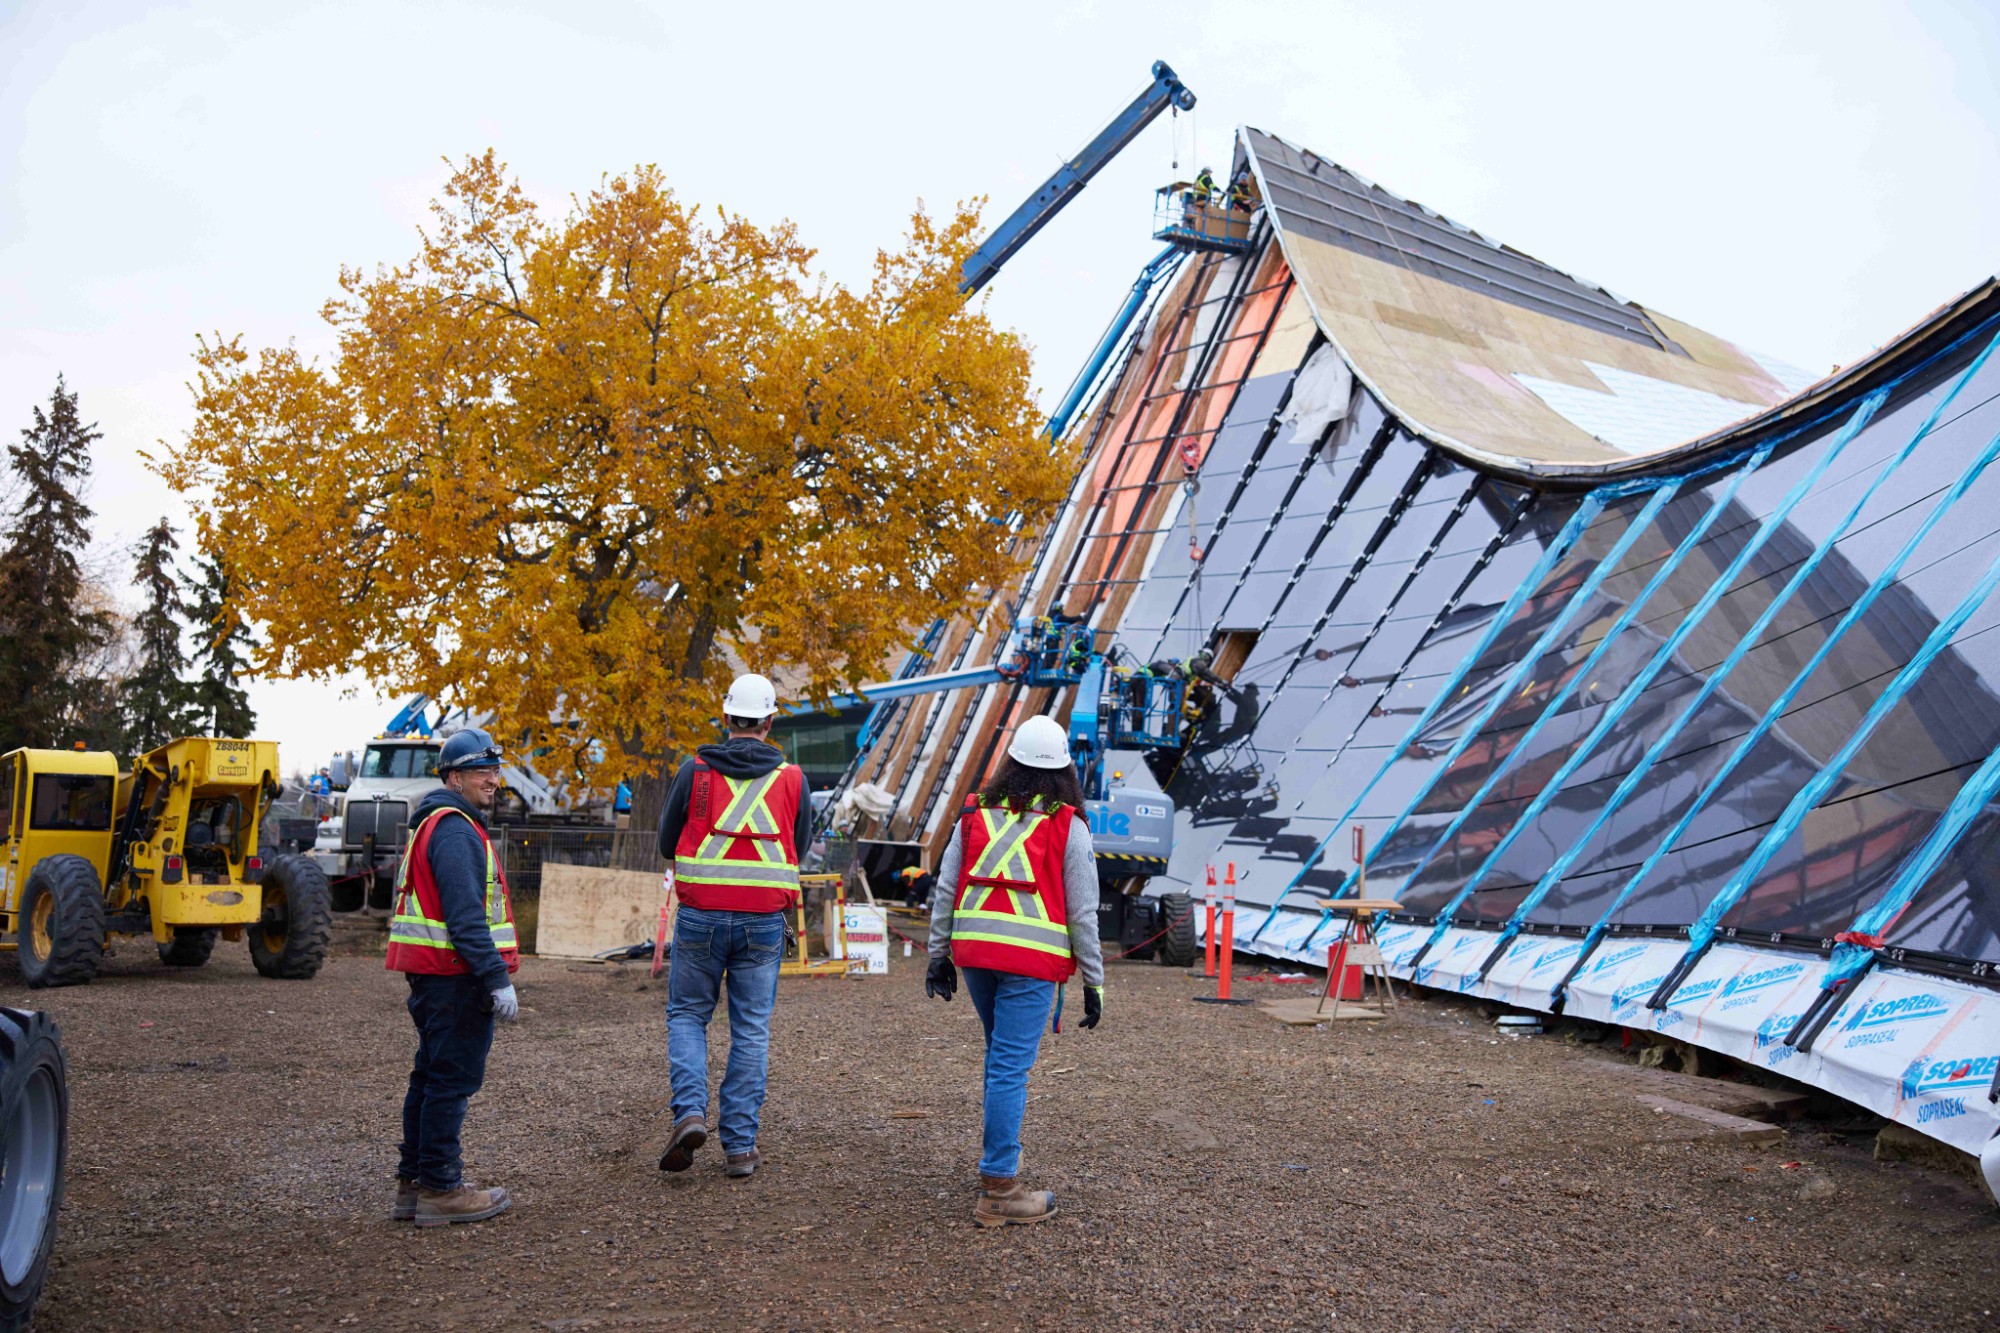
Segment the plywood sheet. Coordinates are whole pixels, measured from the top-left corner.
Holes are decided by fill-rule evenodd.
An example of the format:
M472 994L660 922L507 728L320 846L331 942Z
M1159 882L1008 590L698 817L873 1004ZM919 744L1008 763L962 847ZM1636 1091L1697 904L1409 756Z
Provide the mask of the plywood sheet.
M658 873L556 864L543 865L537 936L537 953L544 957L591 958L611 949L652 940L658 921L662 895L661 877Z

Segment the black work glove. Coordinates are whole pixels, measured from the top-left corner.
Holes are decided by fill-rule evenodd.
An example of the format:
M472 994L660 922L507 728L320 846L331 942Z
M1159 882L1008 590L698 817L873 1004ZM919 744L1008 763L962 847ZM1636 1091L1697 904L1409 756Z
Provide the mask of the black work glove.
M1079 1024L1079 1028L1088 1029L1096 1027L1101 1019L1103 1006L1102 995L1102 987L1085 985L1084 990L1084 1001L1085 1015Z
M926 978L926 993L928 997L938 998L948 1002L953 998L958 985L956 969L949 957L934 957L929 961Z

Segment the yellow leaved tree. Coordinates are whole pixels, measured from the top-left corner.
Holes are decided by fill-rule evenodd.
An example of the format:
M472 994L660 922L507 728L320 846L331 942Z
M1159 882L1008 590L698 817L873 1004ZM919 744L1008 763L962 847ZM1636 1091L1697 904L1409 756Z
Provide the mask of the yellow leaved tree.
M338 353L323 365L282 347L251 354L238 338L200 341L195 424L157 467L195 505L199 543L228 569L234 611L268 627L255 671L287 678L359 671L382 687L494 712L495 735L535 745L542 770L602 787L627 776L655 789L663 764L709 738L731 659L804 682L808 697L868 680L918 626L970 607L1017 568L1013 537L1043 520L1062 496L1074 459L1038 438L1026 347L958 295L955 281L978 221L966 207L941 227L918 210L900 250L879 253L869 285L854 290L815 276L792 226L765 228L681 203L651 166L606 181L559 222L545 221L490 152L455 169L411 263L370 273L347 269L323 314L338 332Z

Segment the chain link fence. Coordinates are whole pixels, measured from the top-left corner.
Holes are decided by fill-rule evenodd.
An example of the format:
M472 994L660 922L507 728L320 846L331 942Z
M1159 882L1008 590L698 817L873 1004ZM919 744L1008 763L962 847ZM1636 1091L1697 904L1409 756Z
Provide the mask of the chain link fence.
M517 927L524 948L534 949L543 867L549 864L602 867L635 865L647 855L658 865L657 849L651 831L593 827L585 828L495 825L490 832L506 878Z

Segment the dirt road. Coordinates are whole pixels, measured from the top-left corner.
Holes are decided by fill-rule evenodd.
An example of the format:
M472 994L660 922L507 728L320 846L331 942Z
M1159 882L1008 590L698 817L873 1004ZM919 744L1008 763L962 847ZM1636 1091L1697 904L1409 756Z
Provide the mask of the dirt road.
M639 970L528 961L521 976L524 1021L503 1033L466 1130L470 1178L509 1185L518 1208L493 1224L420 1233L386 1220L401 1091L413 1039L399 980L368 958L338 957L313 983L268 983L228 944L198 973L169 973L128 946L91 987L29 995L3 962L0 980L58 1017L72 1061L73 1143L58 1259L36 1326L51 1333L129 1329L1182 1329L1990 1329L2000 1322L2000 1214L1951 1176L1869 1160L1865 1143L1806 1128L1773 1151L1672 1141L1664 1118L1633 1101L1625 1061L1552 1038L1499 1040L1473 1008L1438 1001L1406 1006L1390 1024L1288 1030L1252 1011L1191 1004L1202 983L1145 963L1113 967L1104 1027L1047 1038L1031 1092L1024 1177L1055 1189L1064 1214L1045 1226L982 1233L969 1224L978 1131L978 1030L968 1002L925 1002L919 961L896 958L888 979L784 983L762 1143L771 1165L749 1183L724 1182L713 1144L682 1177L655 1169L667 1124L661 985Z

